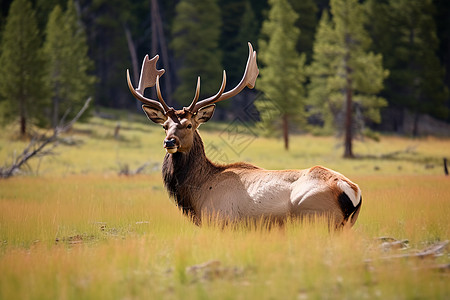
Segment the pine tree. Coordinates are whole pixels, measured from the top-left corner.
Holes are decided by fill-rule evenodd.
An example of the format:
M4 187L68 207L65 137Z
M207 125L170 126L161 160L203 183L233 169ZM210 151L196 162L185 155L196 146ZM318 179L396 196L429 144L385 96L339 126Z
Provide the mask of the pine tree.
M88 73L92 66L92 63L88 56L88 50L84 30L79 22L73 1L69 0L66 11L64 13L59 5L55 6L49 17L46 33L46 40L44 46L44 51L47 57L49 64L47 77L51 87L52 93L52 127L57 126L59 121L66 112L70 109L69 117L73 117L73 114L77 112L91 92L95 78Z
M233 48L224 55L223 63L224 67L227 71L227 83L230 86L235 86L238 84L242 77L248 56L248 42L252 43L254 49L259 49L258 43L259 29L260 31L253 8L248 0L243 1L243 9L242 14L238 20L239 24L237 33L234 39L235 43ZM229 110L230 114L241 116L254 120L257 118L257 112L254 106L254 101L256 90L244 89L240 94L236 96L230 104L233 104ZM242 115L243 107L246 114Z
M229 80L231 86L236 85L241 79L243 72L243 67L246 63L248 55L248 48L247 43L251 42L255 49L258 49L257 40L259 29L254 12L248 0L243 2L243 12L239 19L239 24L237 34L236 33L234 48L229 52L225 52L228 59L226 62L224 56L224 65L227 69L227 73L233 73Z
M177 14L174 20L172 34L173 32L173 38L171 46L174 51L179 67L177 72L179 81L179 85L176 89L174 95L174 99L180 103L188 105L195 92L195 85L197 80L197 76L201 76L202 80L200 93L201 97L206 97L210 96L218 91L222 78L221 51L218 44L220 35L221 21L220 10L216 0L182 0L177 5L176 10Z
M325 103L333 115L335 125L344 130L344 157L353 157L352 143L357 130L361 129L366 119L375 122L380 122L380 108L386 105L385 100L376 95L382 90L384 78L388 75L388 71L384 70L382 64L382 56L368 51L371 43L370 37L364 27L366 21L362 5L356 0L331 0L331 10L333 18L329 23L323 15L318 31L314 47L313 62L309 69L311 77L310 94L310 100L323 107ZM322 83L324 91L318 91ZM325 115L331 113L326 111Z
M434 15L434 19L436 23L436 31L438 40L440 45L437 54L440 59L443 66L445 70L445 74L444 83L449 90L450 88L450 22L447 21L450 19L450 1L444 0L434 0L433 2L435 6L436 14ZM447 122L450 122L450 95L449 95L446 106L447 106L448 115L447 116Z
M43 71L44 61L40 50L41 46L41 42L34 12L31 3L26 0L15 0L11 5L2 37L0 63L0 92L2 99L0 110L3 116L4 121L9 122L17 119L18 115L20 122L20 133L22 137L26 136L29 121L35 121L42 118L42 107L45 103L47 90L44 80Z
M241 18L239 30L238 35L239 44L243 43L244 45L239 45L241 50L242 48L242 53L247 54L248 51L247 42L251 41L256 38L259 32L259 28L254 11L249 1L247 0L244 4L244 11ZM239 55L241 58L241 63L246 61L247 58L246 55Z
M311 62L313 44L314 42L314 37L318 21L317 18L318 7L314 0L305 0L299 1L293 0L289 0L290 4L299 17L294 25L299 28L301 32L297 42L296 48L299 53L305 53L307 58L307 63Z
M398 109L407 108L414 116L413 136L418 135L418 127L419 115L426 113L444 119L448 116L448 109L445 105L449 95L444 83L445 71L436 55L439 45L439 41L436 34L436 25L434 19L435 9L431 0L398 0L381 2L370 0L366 6L369 15L372 19L370 30L377 42L376 46L383 54L385 66L390 70L391 74L386 83L386 95L392 106Z
M245 60L247 55L246 50L248 50L247 43L249 41L241 41L238 36L242 25L243 15L245 11L245 1L239 0L218 0L221 11L222 20L221 35L219 42L223 53L222 62L227 71L227 81L230 85L234 85L238 83L242 76L242 66L236 58L237 53L236 49L243 47L244 49L244 58Z
M313 48L313 63L307 67L307 73L310 78L308 86L308 98L307 100L309 117L322 125L322 132L329 134L334 130L335 124L334 116L339 115L340 109L338 103L333 103L330 96L333 91L330 78L334 76L335 68L333 63L335 54L332 45L337 44L336 36L334 32L334 28L329 15L328 11L324 10L318 25L315 37L315 42Z
M37 21L39 30L44 34L45 34L45 28L50 14L56 5L59 5L64 8L67 3L67 0L35 0L34 2L36 14Z
M294 26L298 16L292 9L287 0L269 0L270 7L271 6L268 19L263 23L262 30L262 38L259 42L261 67L260 72L261 77L258 84L258 89L264 92L266 99L257 101L256 105L261 114L261 118L265 127L280 128L280 121L283 133L285 150L289 149L289 124L295 122L302 122L305 120L304 103L304 91L303 84L305 80L304 70L305 54L300 55L296 50L296 45L300 30Z
M86 32L89 47L89 56L96 62L94 71L98 81L95 85L95 103L102 106L120 108L130 108L132 104L128 88L124 81L124 72L128 67L134 76L134 66L141 63L145 54L153 55L150 51L151 21L150 0L142 0L125 1L121 0L106 0L84 1L76 0L75 4L79 6L81 19L86 28ZM135 51L129 49L128 34L135 47ZM174 1L166 0L161 2L168 5ZM131 53L136 51L136 59L130 57ZM132 77L134 85L138 83ZM139 61L136 65L132 60ZM140 64L138 69L140 73Z

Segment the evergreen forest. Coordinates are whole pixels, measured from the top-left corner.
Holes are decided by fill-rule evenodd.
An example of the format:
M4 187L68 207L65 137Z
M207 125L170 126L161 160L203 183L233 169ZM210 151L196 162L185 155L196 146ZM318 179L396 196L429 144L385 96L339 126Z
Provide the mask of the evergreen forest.
M377 132L389 132L411 136L420 136L420 127L425 115L448 125L450 121L450 2L445 0L138 0L131 1L111 0L2 0L0 8L0 118L2 125L15 123L24 137L31 126L54 128L61 119L77 112L89 96L93 99L92 113L103 107L135 111L141 108L128 91L125 71L129 69L133 83L137 86L142 59L147 54L151 57L159 53L158 67L166 70L161 80L161 89L168 104L177 108L186 106L194 95L197 76L201 77L201 98L209 97L219 90L223 69L227 72L227 91L241 80L248 54L247 42L251 42L258 55L259 76L256 87L220 104L215 120L229 121L238 117L245 122L259 124L265 134L284 136L285 149L289 149L289 133L340 134L345 142L344 157L353 157L351 141L359 137L377 138ZM156 98L155 92L149 88L146 96ZM405 119L411 120L411 126L405 126Z

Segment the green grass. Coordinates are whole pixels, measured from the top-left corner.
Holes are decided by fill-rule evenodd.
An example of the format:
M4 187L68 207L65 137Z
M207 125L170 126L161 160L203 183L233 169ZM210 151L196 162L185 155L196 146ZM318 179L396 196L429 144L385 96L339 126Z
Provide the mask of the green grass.
M164 153L162 147L163 131L158 126L144 123L144 118L122 115L120 140L112 138L116 122L94 118L90 123L77 125L72 135L79 146L60 145L57 149L59 156L43 158L38 169L38 161L29 165L34 174L0 181L0 299L325 299L448 299L450 295L449 272L433 267L450 263L449 251L444 251L442 256L424 259L410 258L383 259L387 256L418 252L433 244L450 239L450 178L443 176L441 157L450 157L450 140L433 138L411 139L383 136L380 143L370 142L356 144L354 151L363 157L353 160L341 160L342 148L336 147L338 141L332 137L294 136L291 142L292 150L284 152L281 140L262 138L250 139L243 126L235 135L226 130L230 124L206 124L200 129L208 154L223 162L243 160L271 169L304 168L320 164L340 171L359 184L363 192L363 207L356 225L350 230L330 232L325 223L320 220L313 224L292 220L283 227L239 226L223 228L214 224L195 227L170 201L163 187L159 169ZM0 161L4 161L14 149L20 149L24 142L11 140L11 129L0 133ZM117 176L119 162L136 168L147 161L152 163L145 174L131 177ZM384 251L378 238L383 236L409 240L409 249ZM413 146L415 150L386 159L375 157L403 150Z
M450 139L426 138L411 139L392 136L383 136L381 142L366 140L365 142L355 141L354 152L360 157L355 160L345 160L341 158L343 153L342 140L332 137L316 137L309 135L293 135L290 142L291 148L288 152L284 150L282 140L254 136L255 129L238 122L222 123L211 122L201 126L200 130L209 158L222 163L241 161L246 161L268 169L282 169L289 168L302 169L317 165L324 165L347 175L384 174L401 174L430 175L443 174L442 157L450 157ZM119 140L114 139L114 129L118 121L93 118L89 123L77 124L74 131L67 136L76 143L76 147L62 144L55 150L59 155L33 160L29 166L33 173L43 176L64 176L76 174L117 174L120 165L128 164L133 170L146 162L150 163L147 173L157 173L165 152L162 146L164 132L160 126L148 121L145 117L132 114L122 114L120 120L121 128ZM23 148L27 142L14 139L18 128L10 127L0 131L0 162L10 161L16 152ZM400 154L392 156L388 155L396 152ZM382 156L390 156L386 159L378 158Z

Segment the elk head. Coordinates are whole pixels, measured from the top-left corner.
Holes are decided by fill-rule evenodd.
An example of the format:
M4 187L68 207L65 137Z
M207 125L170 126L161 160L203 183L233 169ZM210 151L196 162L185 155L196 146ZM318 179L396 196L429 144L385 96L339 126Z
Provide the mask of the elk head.
M256 51L253 51L252 45L248 42L249 50L249 55L243 77L238 85L228 92L224 92L226 83L226 73L224 70L222 84L217 94L206 99L198 101L200 92L200 77L198 77L196 90L194 98L189 107L185 107L181 110L176 110L166 104L161 94L159 80L166 70L157 70L156 63L159 57L158 54L149 61L148 54L144 59L141 71L138 88L133 88L130 78L128 69L127 76L128 86L134 97L143 103L142 107L148 118L154 122L162 125L165 130L166 134L164 141L164 147L168 153L185 152L189 152L192 146L194 138L194 133L201 124L207 122L212 116L214 112L216 103L234 96L241 92L246 86L252 89L254 85L259 72L256 61ZM143 96L145 88L153 87L155 84L159 101L149 99Z

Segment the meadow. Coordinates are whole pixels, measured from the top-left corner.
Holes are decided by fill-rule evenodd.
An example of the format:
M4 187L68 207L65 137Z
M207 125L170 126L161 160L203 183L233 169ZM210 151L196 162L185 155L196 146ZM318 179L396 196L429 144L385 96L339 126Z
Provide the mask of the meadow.
M30 164L28 173L6 180L0 180L0 299L428 299L448 299L450 295L449 246L444 243L450 239L450 178L443 173L442 157L450 157L450 140L434 138L411 139L393 136L382 136L380 142L368 140L355 143L355 152L360 156L353 160L342 160L342 146L337 138L306 135L292 135L290 152L284 151L281 139L261 137L257 128L238 122L204 124L200 130L209 157L218 162L247 161L268 169L306 168L318 164L337 170L359 184L363 192L363 206L355 227L341 231L330 231L322 219L313 223L290 220L281 228L258 225L223 227L211 223L198 228L184 216L169 198L162 184L160 169L164 153L162 146L164 131L143 117L130 114L120 114L120 136L114 139L114 129L119 121L94 117L87 123L77 125L56 149L57 155L37 159ZM15 149L22 149L26 142L14 139L14 128L0 132L0 162L10 161ZM146 163L143 174L121 177L118 172L126 166L133 170Z

